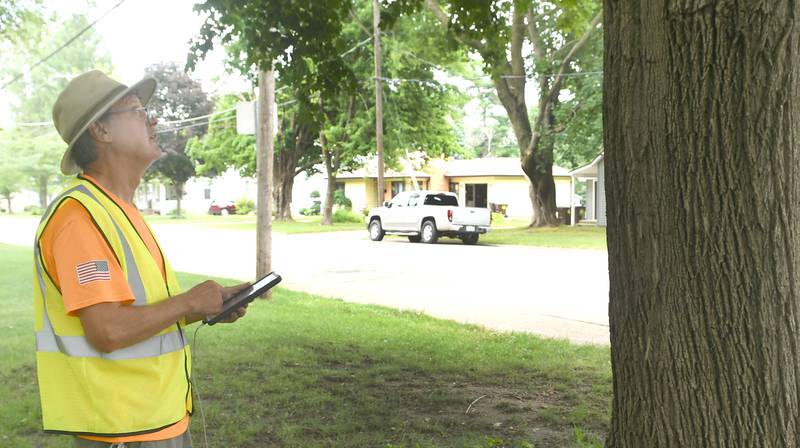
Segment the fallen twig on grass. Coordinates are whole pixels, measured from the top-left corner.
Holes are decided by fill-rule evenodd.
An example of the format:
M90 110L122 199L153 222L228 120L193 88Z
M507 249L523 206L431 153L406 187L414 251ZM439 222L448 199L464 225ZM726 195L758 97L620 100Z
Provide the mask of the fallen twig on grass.
M468 407L465 412L465 415L467 415L474 404L478 402L480 400L488 396L489 395L482 395L473 401Z

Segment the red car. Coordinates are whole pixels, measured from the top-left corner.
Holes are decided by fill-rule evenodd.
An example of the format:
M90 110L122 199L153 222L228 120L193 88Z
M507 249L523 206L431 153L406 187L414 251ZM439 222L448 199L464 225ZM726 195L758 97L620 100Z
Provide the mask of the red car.
M208 213L214 215L231 215L236 214L236 205L232 201L228 201L230 202L222 203L212 202L209 208Z

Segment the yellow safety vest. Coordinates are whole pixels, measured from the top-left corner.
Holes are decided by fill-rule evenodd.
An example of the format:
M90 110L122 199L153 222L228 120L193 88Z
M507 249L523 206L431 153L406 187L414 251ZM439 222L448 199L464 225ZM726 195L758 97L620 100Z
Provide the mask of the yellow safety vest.
M119 262L135 297L134 307L160 302L180 292L176 277L163 255L166 283L157 263L125 213L104 191L87 179L78 176L48 207L37 231L34 252L34 302L37 368L44 430L49 432L113 437L153 432L177 423L192 411L191 374L191 354L182 328L184 321L175 324L147 340L110 353L98 352L86 339L80 318L67 315L61 293L46 270L39 247L40 238L53 214L66 198L75 199L87 210L98 230L105 238Z

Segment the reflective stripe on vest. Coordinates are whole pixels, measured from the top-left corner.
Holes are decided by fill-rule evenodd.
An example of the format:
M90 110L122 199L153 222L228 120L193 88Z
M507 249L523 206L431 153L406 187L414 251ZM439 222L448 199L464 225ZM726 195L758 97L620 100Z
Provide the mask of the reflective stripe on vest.
M168 353L181 350L185 347L185 339L180 329L172 332L154 336L136 344L108 353L104 353L94 349L84 336L60 336L54 333L47 309L45 281L39 246L38 237L34 248L34 257L38 283L42 294L43 316L43 329L36 333L36 346L38 352L59 352L67 356L99 358L111 360L122 360L155 357ZM127 280L135 298L134 306L146 305L145 287L128 242L114 218L109 219L114 225L122 245L127 268ZM51 209L63 198L73 192L78 191L90 197L102 207L103 205L92 192L83 185L79 185L66 191L53 201L43 216L49 218Z

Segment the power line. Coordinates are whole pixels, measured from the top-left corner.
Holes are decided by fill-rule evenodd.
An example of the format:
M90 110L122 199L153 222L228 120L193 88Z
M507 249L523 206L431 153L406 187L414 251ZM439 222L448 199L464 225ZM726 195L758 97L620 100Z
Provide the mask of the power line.
M224 114L236 110L235 106L234 108L230 108L222 111L212 113L205 115L194 117L178 120L169 121L160 123L158 124L164 125L168 125L181 123L195 121L202 119Z
M25 71L19 74L4 84L0 89L4 89L15 82L22 78L27 74L31 72L40 65L45 62L68 46L110 13L127 0L121 0L93 22L85 27L78 33L45 57L41 59Z
M159 123L159 125L168 125L177 124L196 121L207 118L224 114L235 110L235 108L231 108L225 110L205 115L183 119L164 122ZM45 126L53 125L52 121L43 121L41 122L30 122L14 123L14 126L28 127Z
M178 131L178 130L187 129L207 125L211 123L231 120L236 118L235 114L231 116L202 122L168 129L163 129L156 132L156 134Z

